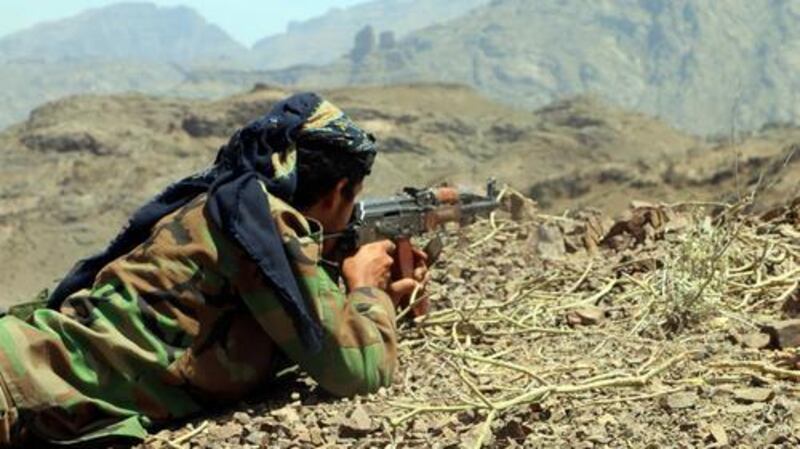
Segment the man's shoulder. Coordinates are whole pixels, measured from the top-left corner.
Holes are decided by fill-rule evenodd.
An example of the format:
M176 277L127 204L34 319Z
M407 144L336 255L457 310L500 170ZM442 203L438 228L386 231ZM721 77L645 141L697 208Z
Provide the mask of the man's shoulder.
M321 228L319 224L312 220L310 220L299 211L284 200L268 192L262 183L262 189L263 189L268 202L271 215L277 227L279 233L284 237L307 237L316 240L321 237Z

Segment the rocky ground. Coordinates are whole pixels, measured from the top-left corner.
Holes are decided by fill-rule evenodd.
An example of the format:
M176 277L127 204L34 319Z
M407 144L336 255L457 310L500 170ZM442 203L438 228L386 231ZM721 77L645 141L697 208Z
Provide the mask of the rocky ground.
M329 397L300 373L288 372L276 394L254 399L221 414L201 417L187 426L160 431L140 448L381 447L796 447L800 442L800 319L800 200L756 216L747 199L731 205L687 203L668 205L638 203L617 222L592 211L555 216L542 213L533 203L516 201L513 217L503 211L466 229L445 231L446 248L425 294L433 305L428 316L399 320L402 338L399 370L393 386L374 395L341 400Z

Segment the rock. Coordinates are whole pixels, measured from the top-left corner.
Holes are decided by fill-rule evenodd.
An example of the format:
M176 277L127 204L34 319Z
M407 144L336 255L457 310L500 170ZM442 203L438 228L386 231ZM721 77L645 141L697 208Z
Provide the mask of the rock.
M730 443L726 432L723 426L718 423L714 423L709 426L709 435L717 444L717 446L726 446Z
M243 432L243 427L239 424L233 422L229 422L225 424L218 427L213 433L215 437L219 439L226 440L231 438L240 436Z
M673 410L680 410L694 407L698 399L697 393L692 392L679 392L668 395L664 398L663 403L664 407Z
M597 421L599 425L604 426L613 425L617 425L618 423L617 419L612 415L610 414L605 414L601 416L600 416Z
M766 404L762 403L751 403L749 404L745 404L733 405L726 408L726 412L730 414L736 415L740 414L745 415L749 415L761 412L765 408Z
M62 153L79 152L87 152L96 155L107 155L113 152L97 139L96 135L83 131L60 131L53 133L34 133L26 135L21 138L22 143L29 148L39 151L46 152Z
M428 433L430 429L430 424L427 418L420 418L422 419L417 419L413 421L411 428L413 433L420 435L420 436Z
M537 229L537 234L536 251L540 258L548 260L558 260L563 258L566 254L566 249L563 236L560 229L556 225L544 224Z
M733 391L735 401L743 403L761 403L770 401L774 396L774 390L767 388L744 388L735 390Z
M766 333L760 332L754 332L747 334L738 336L737 340L744 346L755 349L763 349L769 346L771 339L770 335Z
M281 409L273 410L271 413L271 415L277 418L281 423L285 425L290 426L301 421L300 416L294 408L290 407L282 407Z
M787 436L791 432L780 429L773 428L768 431L764 439L764 445L771 446L780 444L784 443L788 440Z
M445 270L448 276L452 277L454 279L460 279L462 275L462 268L454 264L450 265Z
M374 51L377 45L377 40L374 28L370 25L366 25L355 35L353 48L350 54L351 59L356 63L362 62L368 55Z
M324 440L321 429L317 427L313 427L309 432L309 439L312 444L317 447L323 444Z
M235 412L233 415L233 419L240 424L245 425L249 424L252 420L249 414L242 412Z
M783 349L792 348L800 346L800 319L791 319L793 320L778 321L765 325L762 330L770 335L770 345Z
M394 31L382 31L379 36L379 48L382 50L390 50L395 48L396 44L396 37Z
M502 202L503 209L509 211L513 221L525 221L535 218L537 210L536 204L534 201L515 191L507 193Z
M196 138L202 138L215 136L220 137L228 135L231 130L225 120L221 120L220 117L202 117L194 115L190 115L183 119L181 125L182 129L189 135Z
M362 406L358 405L348 417L343 420L340 426L340 436L347 438L359 438L365 436L375 430L376 426L370 416Z
M260 447L265 447L268 443L269 439L268 435L264 432L260 431L256 431L248 434L245 438L245 442Z
M571 311L567 315L567 320L570 325L595 325L601 322L605 317L605 311L599 307L587 306Z

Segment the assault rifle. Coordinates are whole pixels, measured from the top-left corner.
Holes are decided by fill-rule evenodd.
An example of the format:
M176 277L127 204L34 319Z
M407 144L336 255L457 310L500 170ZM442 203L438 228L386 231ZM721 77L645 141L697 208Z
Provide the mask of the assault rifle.
M496 184L495 180L489 180L485 196L465 191L452 187L442 187L421 189L413 188L406 188L400 193L390 197L368 199L357 203L351 222L345 231L329 236L338 238L337 246L340 254L352 254L360 245L386 239L393 241L396 246L395 262L392 275L393 280L412 277L416 263L411 238L437 230L447 223L458 223L463 226L472 223L478 216L487 216L498 207ZM441 240L434 237L425 248L429 265L433 264L438 257L442 246ZM427 300L413 306L412 312L416 316L426 314L428 306ZM399 306L409 306L407 297Z

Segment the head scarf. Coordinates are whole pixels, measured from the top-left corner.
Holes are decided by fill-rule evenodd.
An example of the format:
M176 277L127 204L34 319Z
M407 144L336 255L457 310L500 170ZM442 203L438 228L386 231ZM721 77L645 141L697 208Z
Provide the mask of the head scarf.
M170 186L133 214L128 224L103 252L79 262L54 290L48 302L49 307L57 309L70 294L91 286L98 272L107 264L129 252L148 238L153 227L160 219L185 205L198 195L207 192L206 210L211 220L257 264L265 282L274 290L280 302L291 318L306 348L314 353L322 348L322 331L301 294L270 212L261 184L272 194L290 203L297 185L296 144L301 141L304 148L346 152L364 163L364 172L368 173L376 152L375 139L356 125L337 107L312 92L292 96L276 104L268 114L238 130L220 150L213 167L188 177Z

